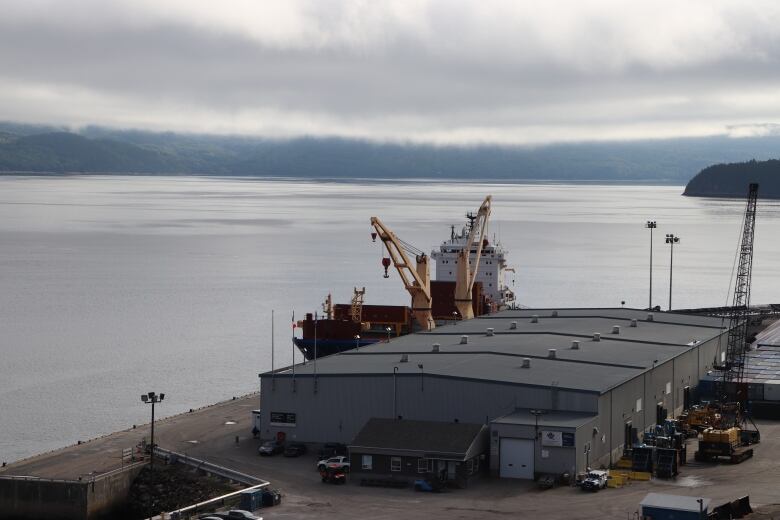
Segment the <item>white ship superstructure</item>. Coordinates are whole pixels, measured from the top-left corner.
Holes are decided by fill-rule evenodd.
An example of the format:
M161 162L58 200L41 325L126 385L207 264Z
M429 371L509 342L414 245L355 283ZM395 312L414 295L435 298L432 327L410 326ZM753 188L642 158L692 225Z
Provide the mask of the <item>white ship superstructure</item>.
M483 295L487 297L491 305L496 310L509 306L514 302L515 296L506 283L506 273L515 271L507 267L506 260L507 251L501 246L500 241L492 245L487 238L483 236L482 243L482 253L478 272L475 281L481 283ZM451 237L440 245L439 250L433 250L431 256L436 262L436 281L456 281L458 253L465 247L470 231L468 227L463 227L460 233L456 233L454 225L452 226ZM476 258L476 249L472 249L470 258L473 267Z

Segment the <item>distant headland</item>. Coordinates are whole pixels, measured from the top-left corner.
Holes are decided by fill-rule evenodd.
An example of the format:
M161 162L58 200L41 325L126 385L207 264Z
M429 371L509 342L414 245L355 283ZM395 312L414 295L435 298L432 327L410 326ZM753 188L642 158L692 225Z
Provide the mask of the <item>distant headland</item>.
M748 185L754 182L759 183L759 198L780 199L780 160L772 159L764 161L753 160L746 162L713 165L702 170L692 179L688 183L682 195L701 197L744 197L747 193Z

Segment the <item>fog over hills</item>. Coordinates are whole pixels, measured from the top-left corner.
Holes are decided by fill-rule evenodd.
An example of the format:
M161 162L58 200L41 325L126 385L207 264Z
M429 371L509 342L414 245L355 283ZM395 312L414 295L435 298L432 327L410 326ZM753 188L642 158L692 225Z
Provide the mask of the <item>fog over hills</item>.
M74 132L62 127L0 123L0 172L156 174L191 174L320 178L382 178L413 179L417 178L475 180L647 183L660 184L685 184L701 170L713 164L777 158L780 153L780 136L734 138L726 136L629 141L556 144L535 147L487 145L455 146L385 143L338 138L306 137L290 139L270 139L251 137L163 133L90 127Z

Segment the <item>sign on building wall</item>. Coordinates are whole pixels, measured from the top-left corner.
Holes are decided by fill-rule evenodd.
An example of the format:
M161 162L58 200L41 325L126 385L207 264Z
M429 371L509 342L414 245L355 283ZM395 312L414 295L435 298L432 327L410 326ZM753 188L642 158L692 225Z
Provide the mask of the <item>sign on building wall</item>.
M574 447L575 445L575 434L571 432L563 432L562 435L562 446L565 447Z
M558 431L542 431L542 446L554 446L559 447L563 446L562 432Z
M270 425L273 426L293 427L296 426L296 413L278 412L270 412Z

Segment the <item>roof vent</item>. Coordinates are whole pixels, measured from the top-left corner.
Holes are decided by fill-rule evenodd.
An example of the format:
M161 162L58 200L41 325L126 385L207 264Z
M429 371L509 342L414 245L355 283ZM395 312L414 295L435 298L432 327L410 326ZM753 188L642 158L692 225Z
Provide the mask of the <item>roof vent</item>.
M551 314L553 318L554 317L558 317L558 312L557 310L553 310Z
M538 315L532 315L531 318L531 323L538 323L539 317Z
M593 333L593 341L596 342L600 341L601 337L601 334L599 333Z
M469 337L466 335L462 335L464 336L461 336L460 344L468 344L469 341Z
M573 340L572 342L571 349L578 350L580 347L580 341L576 340Z
M438 343L434 343L432 346L432 352L437 353L440 351L440 344Z
M620 326L616 325L615 324L612 328L612 334L620 334Z
M405 363L408 362L408 354L402 354L400 360L401 363Z
M530 368L531 359L529 358L523 358L522 363L522 368Z
M512 321L509 328L512 329L517 329L517 321Z
M548 349L548 358L550 358L554 359L557 357L556 354L556 349Z
M487 328L486 331L486 335L489 336L493 336L494 334L494 328Z
M633 327L637 327L637 323L638 323L637 319L631 319L630 326Z
M654 321L654 314L652 313L648 313L647 316L647 321L651 322Z

